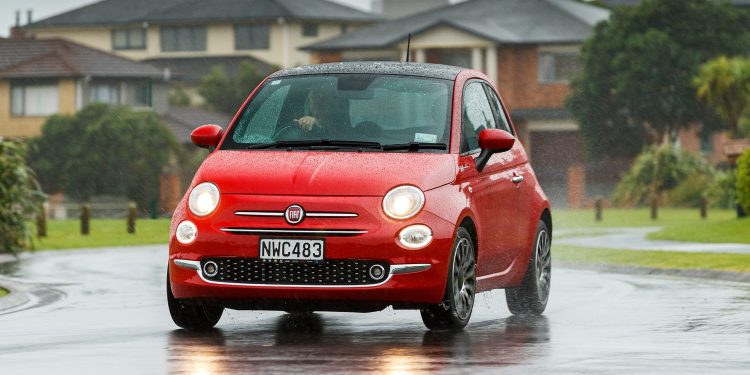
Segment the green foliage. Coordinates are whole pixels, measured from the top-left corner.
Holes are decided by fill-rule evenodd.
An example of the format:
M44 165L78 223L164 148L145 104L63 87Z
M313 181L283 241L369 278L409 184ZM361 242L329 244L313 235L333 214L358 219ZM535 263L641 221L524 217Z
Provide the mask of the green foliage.
M700 207L702 200L706 200L709 205L716 201L720 193L718 183L713 172L700 171L692 174L682 181L672 190L668 193L668 202L670 207L691 207L695 208Z
M32 246L32 230L27 224L36 212L37 203L43 197L35 179L33 171L26 164L26 150L23 145L10 141L0 141L0 251L14 253Z
M737 197L737 202L746 212L750 212L750 150L746 150L738 160L737 163L737 177L736 181Z
M243 62L240 67L237 76L233 78L228 77L222 66L218 65L213 67L211 71L207 76L203 77L199 85L199 93L203 97L210 108L216 111L230 114L234 114L247 97L252 89L256 87L265 77L255 64L248 62Z
M619 204L630 205L643 203L653 198L661 198L665 192L672 190L690 178L694 179L701 178L712 179L713 173L712 167L702 158L668 145L650 147L636 158L631 168L619 183L615 190L614 201Z
M54 116L45 123L41 136L32 140L30 151L30 162L40 177L41 184L45 191L52 192L63 191L67 195L82 201L88 201L92 196L101 194L122 195L137 202L139 207L148 207L152 200L158 199L159 189L159 177L162 169L179 150L173 135L162 124L153 112L136 112L124 107L111 107L97 103L87 107L74 116Z
M190 97L183 86L180 84L175 84L170 88L169 97L169 103L171 106L186 107L191 105L191 101Z
M698 75L694 79L693 83L697 89L697 96L704 103L712 107L727 123L733 135L739 136L739 125L743 115L750 104L750 59L737 57L731 58L721 56L702 65Z
M700 121L710 127L717 127L714 113L699 102L692 81L702 63L721 55L736 55L750 52L750 35L746 26L750 21L747 13L726 3L706 0L645 0L639 6L616 8L609 20L596 25L593 37L586 42L582 51L583 73L572 84L572 92L567 104L575 119L579 122L589 155L594 158L605 156L635 156L645 145L662 142L667 135L673 136L678 129Z

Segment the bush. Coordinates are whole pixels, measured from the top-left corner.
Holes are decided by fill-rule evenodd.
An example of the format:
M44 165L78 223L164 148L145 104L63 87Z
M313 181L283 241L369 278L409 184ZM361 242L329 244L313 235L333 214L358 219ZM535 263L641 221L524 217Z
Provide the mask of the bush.
M0 141L0 251L15 253L20 250L30 248L31 244L32 231L27 222L33 218L38 203L43 197L31 169L26 164L26 151L22 144L9 141Z
M87 201L94 195L121 195L135 201L141 207L149 207L151 202L159 198L159 178L163 168L180 150L174 137L160 122L153 112L136 112L124 107L110 107L99 103L85 108L73 116L53 116L45 123L41 136L32 140L30 151L31 166L38 173L41 184L45 191L52 192L62 191L67 195L81 201Z
M701 172L696 172L688 177L668 193L668 200L669 206L678 207L690 207L695 208L700 207L702 201L705 199L709 205L718 200L720 193L716 177L713 173Z
M629 170L615 189L614 198L615 203L622 205L644 204L651 199L663 199L665 193L676 188L689 179L707 180L713 177L713 169L704 159L668 145L650 147L638 156ZM685 187L683 193L687 198L692 194L694 199L695 193L688 192L706 186L700 186L700 181L697 181L698 187Z
M736 195L737 191L736 187L737 175L736 170L731 169L727 171L718 173L716 178L717 186L717 192L714 203L714 206L726 209L734 209L736 205Z
M737 203L743 208L745 212L750 212L750 150L746 150L738 160L737 163L737 178L736 182L737 194Z

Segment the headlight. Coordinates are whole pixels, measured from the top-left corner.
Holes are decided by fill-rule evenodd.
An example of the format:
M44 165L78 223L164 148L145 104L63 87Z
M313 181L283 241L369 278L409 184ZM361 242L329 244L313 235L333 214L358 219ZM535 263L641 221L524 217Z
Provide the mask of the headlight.
M177 227L175 235L177 240L181 243L186 245L194 242L197 237L198 232L196 226L192 222L188 221L183 221Z
M198 185L191 191L189 198L189 208L192 213L197 216L202 217L206 216L213 212L218 206L220 198L220 193L218 188L214 184L207 182Z
M432 240L432 233L430 228L425 225L413 225L403 229L399 234L399 242L405 247L409 249L414 249L414 250L423 248L430 244Z
M383 209L387 216L396 220L403 220L408 219L416 215L423 208L425 200L423 192L419 189L413 186L401 186L393 189L387 193L383 200Z

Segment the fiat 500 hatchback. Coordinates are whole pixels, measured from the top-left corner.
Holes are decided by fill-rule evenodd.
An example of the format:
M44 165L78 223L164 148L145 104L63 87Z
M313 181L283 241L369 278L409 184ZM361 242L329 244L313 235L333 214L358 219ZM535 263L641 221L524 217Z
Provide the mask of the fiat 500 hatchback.
M506 109L495 88L481 72L442 65L399 63L345 63L308 66L276 72L259 85L245 102L226 132L216 125L199 126L192 134L194 144L211 149L172 218L167 289L169 310L176 325L188 329L213 328L226 308L248 310L373 312L386 308L419 310L427 328L462 328L469 322L477 293L504 287L509 310L515 314L541 314L546 306L550 290L552 221L548 201L540 187Z

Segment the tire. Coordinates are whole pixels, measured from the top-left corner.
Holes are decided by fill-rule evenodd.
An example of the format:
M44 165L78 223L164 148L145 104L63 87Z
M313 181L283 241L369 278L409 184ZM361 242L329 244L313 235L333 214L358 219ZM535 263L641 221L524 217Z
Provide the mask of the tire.
M219 322L225 308L216 306L188 305L175 298L172 292L169 277L167 277L167 300L170 314L174 323L181 328L188 330L208 330L213 328Z
M429 306L420 311L425 326L429 329L440 329L459 330L464 328L470 319L474 304L476 288L476 255L470 234L465 228L460 227L457 232L451 255L451 261L447 279L444 298L440 304Z
M516 288L509 288L505 290L507 306L511 312L516 315L540 315L544 312L549 298L551 283L551 262L552 258L551 249L551 238L546 224L540 220L536 231L534 245L528 267L522 284Z

